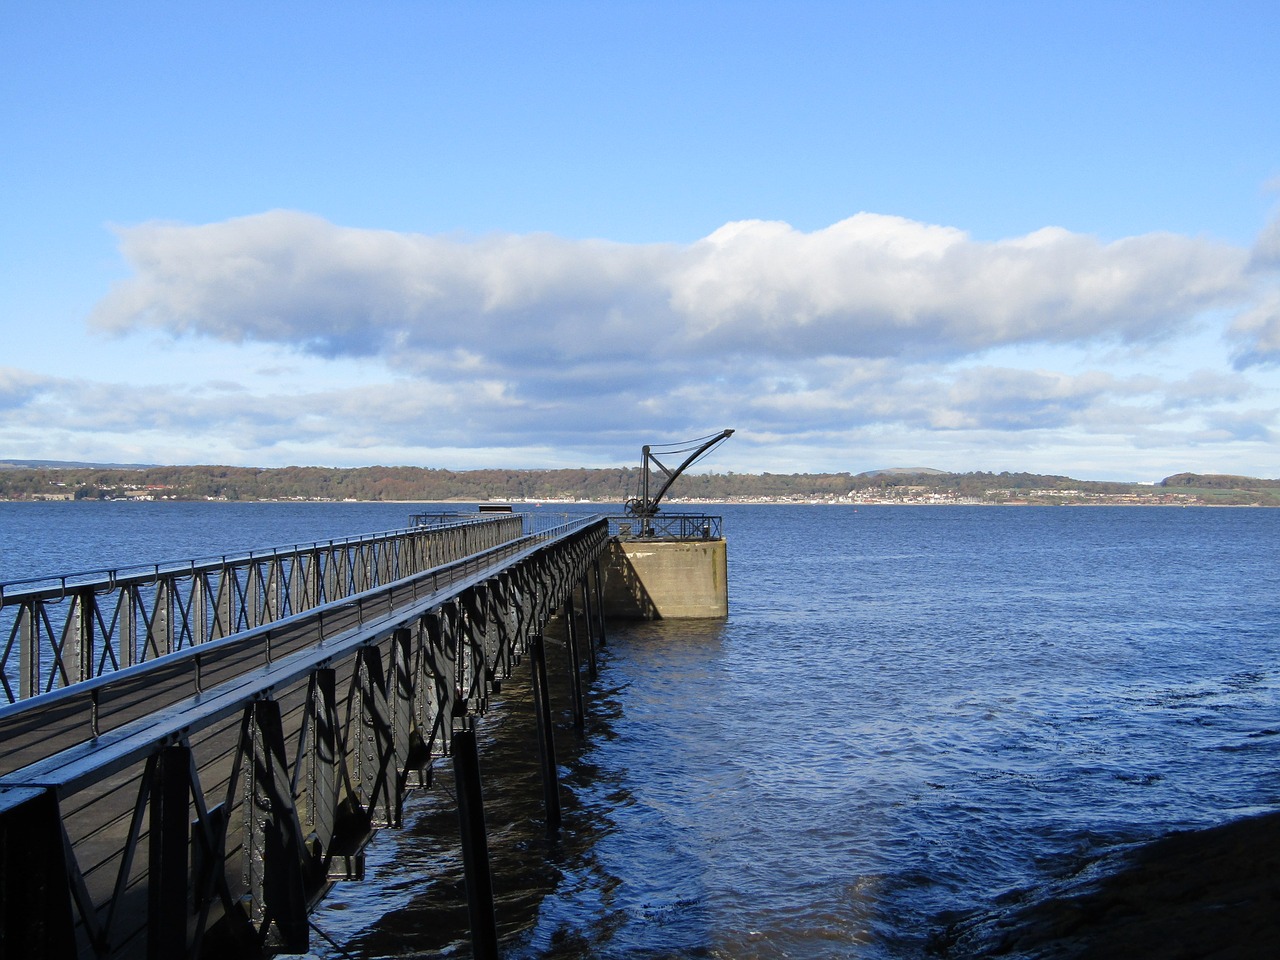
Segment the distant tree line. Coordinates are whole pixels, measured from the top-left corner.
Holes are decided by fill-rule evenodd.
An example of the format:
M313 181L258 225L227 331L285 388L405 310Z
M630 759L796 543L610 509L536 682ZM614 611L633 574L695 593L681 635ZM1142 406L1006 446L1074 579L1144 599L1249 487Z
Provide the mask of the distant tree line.
M430 501L512 499L624 499L637 481L639 469L486 470L458 471L410 467L319 468L315 467L253 468L218 466L169 466L138 469L64 468L0 469L0 498L21 499L66 493L77 499L103 499L145 495L175 499L278 500L301 499L383 501L414 500Z
M640 492L640 468L529 470L491 469L460 471L414 467L318 468L314 467L254 468L218 466L166 466L141 468L55 467L7 467L0 470L0 499L15 500L61 497L72 499L112 499L133 496L179 499L273 500L456 501L586 499L601 502L620 502ZM1122 494L1159 489L1144 485L1080 480L1062 476L1025 473L877 471L863 474L835 473L774 474L704 473L681 475L667 497L714 500L781 499L827 499L858 493L894 497L925 490L957 497L985 497L993 491L1075 491L1091 494ZM1280 480L1182 473L1163 480L1160 489L1218 491L1218 502L1249 502L1249 497L1231 501L1231 492L1280 490Z

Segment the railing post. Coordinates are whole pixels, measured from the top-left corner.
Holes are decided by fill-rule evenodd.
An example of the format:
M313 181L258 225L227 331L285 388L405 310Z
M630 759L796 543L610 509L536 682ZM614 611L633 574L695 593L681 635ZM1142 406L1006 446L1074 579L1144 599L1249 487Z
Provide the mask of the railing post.
M261 613L264 601L263 579L259 560L254 559L249 561L246 570L246 582L244 602L245 612L245 619L247 627L252 628L262 625L263 621Z
M499 956L491 869L489 859L477 743L474 728L468 724L452 734L452 750L472 943L473 960L495 960Z
M41 619L42 603L37 600L26 600L21 602L17 615L20 647L19 662L20 672L19 685L21 698L25 699L44 692L41 674L42 649L41 636Z
M390 541L383 541L378 546L379 571L378 578L379 585L392 582L395 578L396 563L394 563L395 555L394 543Z
M284 606L283 599L285 595L283 579L284 575L283 560L277 555L273 555L267 563L267 574L264 586L263 611L263 622L273 622L284 617Z
M157 580L155 590L155 605L152 617L152 629L157 642L156 655L163 655L171 653L180 648L181 642L176 630L176 619L174 615L174 594L175 586L171 577L165 575Z
M192 643L199 646L211 639L210 626L211 597L209 580L207 571L195 571L193 575L191 593Z
M116 623L116 648L119 668L125 668L138 662L138 614L141 609L136 586L124 586L119 593Z
M60 672L65 684L73 684L92 677L94 666L94 607L95 597L92 587L72 594L73 607L69 614L61 644Z
M360 543L355 550L356 567L354 592L363 592L371 587L376 573L371 545L364 543Z
M224 562L219 570L217 588L214 604L212 628L209 639L217 639L236 633L234 614L234 594L236 590L235 574L233 568Z
M339 592L340 576L342 562L338 548L330 546L323 551L324 562L323 567L323 576L320 581L322 586L322 602L327 603L337 599L346 594Z
M288 559L284 593L287 603L287 609L294 615L310 608L306 605L304 586L304 574L307 554L303 552L296 552Z
M301 573L298 579L300 595L295 602L295 612L299 612L312 609L321 603L320 584L320 578L319 573L322 568L321 557L319 550L313 547L304 556L299 558L302 564Z

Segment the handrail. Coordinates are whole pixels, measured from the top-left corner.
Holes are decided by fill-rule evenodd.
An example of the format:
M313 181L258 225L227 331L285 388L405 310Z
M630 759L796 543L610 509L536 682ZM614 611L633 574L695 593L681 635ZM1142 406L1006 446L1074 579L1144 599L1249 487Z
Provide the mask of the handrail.
M231 553L218 556L132 565L122 567L93 569L71 573L0 582L0 606L28 599L45 599L56 594L64 596L69 585L73 589L145 582L166 573L184 572L193 573L218 570L225 566L266 559L284 559L321 549L386 542L402 539L406 536L471 525L479 526L506 518L490 516L476 517L453 516L452 522L423 527L410 527L348 537ZM58 583L58 587L38 587L34 585ZM16 586L30 589L13 590Z
M149 688L148 711L159 711L183 698L213 695L213 690L202 687L200 676L208 661L220 657L235 660L234 678L258 671L259 677L252 685L256 696L280 681L271 671L276 660L305 663L310 670L319 662L341 656L371 637L391 629L383 622L404 622L469 587L604 521L602 517L585 517L537 535L531 535L276 622L52 691L39 697L0 706L0 741L10 739L8 727L18 717L48 716L38 724L50 741L58 737L57 724L69 721L83 726L86 739L108 733L109 721L101 708L118 688ZM380 612L374 620L365 622L365 607L390 594L409 592L409 601ZM273 657L272 638L300 634L316 640ZM355 624L334 635L325 633L325 622L339 620L343 612L354 613ZM162 670L167 678L167 694L145 681ZM311 653L298 662L294 654L309 649ZM6 767L0 750L0 777ZM186 682L174 682L175 676L186 676Z
M17 701L248 630L524 536L523 518L515 515L460 518L450 524L399 530L205 559L138 566L14 582L0 587L0 703Z
M624 516L608 516L611 535L623 539L674 540L682 541L697 540L717 540L723 537L723 522L721 516L696 514L669 513L648 517L629 514Z

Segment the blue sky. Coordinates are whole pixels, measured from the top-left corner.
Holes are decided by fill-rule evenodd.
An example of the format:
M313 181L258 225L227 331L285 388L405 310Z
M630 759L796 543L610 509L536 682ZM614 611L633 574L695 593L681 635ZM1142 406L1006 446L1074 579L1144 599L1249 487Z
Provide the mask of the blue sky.
M738 430L704 465L743 472L865 470L889 466L1035 471L1101 479L1152 480L1182 470L1276 476L1280 402L1280 15L1271 3L224 3L213 4L10 2L0 9L0 457L273 465L598 466L638 462L640 444Z

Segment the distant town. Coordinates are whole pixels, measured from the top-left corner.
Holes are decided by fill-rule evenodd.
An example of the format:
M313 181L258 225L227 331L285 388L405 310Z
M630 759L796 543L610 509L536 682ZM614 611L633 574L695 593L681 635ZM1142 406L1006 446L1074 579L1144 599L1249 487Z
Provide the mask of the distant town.
M620 503L639 493L639 468L530 470L487 469L460 471L415 467L326 468L322 467L253 468L218 466L151 466L62 464L46 461L0 460L0 501L355 501L551 503L564 502ZM1081 480L1063 476L1001 472L952 473L925 468L897 468L860 473L782 474L699 473L682 475L665 500L670 504L759 503L944 505L949 504L1002 505L1280 506L1280 480L1209 474L1180 473L1150 484Z

